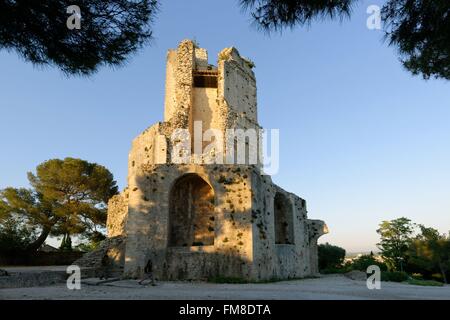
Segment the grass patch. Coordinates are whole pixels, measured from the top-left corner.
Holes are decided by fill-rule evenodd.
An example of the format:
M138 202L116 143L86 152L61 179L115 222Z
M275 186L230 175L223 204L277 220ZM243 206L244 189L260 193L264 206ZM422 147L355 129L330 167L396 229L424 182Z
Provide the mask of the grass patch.
M413 285L428 286L443 286L443 283L437 281L431 280L422 280L414 279L410 279L406 282L409 284Z

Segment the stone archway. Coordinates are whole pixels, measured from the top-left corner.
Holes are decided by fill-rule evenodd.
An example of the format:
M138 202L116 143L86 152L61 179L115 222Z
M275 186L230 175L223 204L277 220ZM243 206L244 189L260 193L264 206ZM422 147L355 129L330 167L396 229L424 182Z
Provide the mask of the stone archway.
M275 244L294 244L293 215L293 211L291 202L287 196L282 193L277 192L274 199L274 208L275 230Z
M211 186L197 174L187 174L176 180L171 189L169 199L169 247L175 247L205 246L214 244L215 209L214 192Z

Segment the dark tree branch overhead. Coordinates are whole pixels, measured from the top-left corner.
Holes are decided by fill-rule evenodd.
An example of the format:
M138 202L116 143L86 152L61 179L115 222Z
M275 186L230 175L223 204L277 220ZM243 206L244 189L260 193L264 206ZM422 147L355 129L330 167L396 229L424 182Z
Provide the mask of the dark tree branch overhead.
M415 75L421 74L425 79L432 77L450 80L450 0L387 0L383 7L381 16L385 31L385 37L389 44L397 48L399 52L401 61L405 68ZM358 0L240 0L241 7L250 12L256 24L265 32L280 31L285 28L308 25L315 20L329 18L343 18L350 15L352 7Z
M425 78L433 77L438 78L450 79L450 0L391 0L383 7L382 14L383 20L385 23L386 37L390 45L396 46L401 56L401 61L406 68L414 74L421 74Z
M135 52L151 39L152 35L151 25L161 2L154 0L0 0L0 49L15 51L26 60L38 65L55 65L68 74L90 75L103 65L116 66L123 64L131 54ZM398 49L401 61L405 68L416 75L420 74L426 79L433 77L437 78L450 79L450 0L386 0L382 10L382 17L387 42ZM237 0L241 7L250 13L256 25L265 32L280 31L286 28L309 25L317 20L350 18L353 6L360 0ZM66 25L69 15L66 9L71 5L77 5L81 10L81 29L70 30Z
M301 26L307 25L316 20L324 19L328 18L332 19L337 18L341 19L350 17L353 5L357 0L240 0L241 7L245 10L251 11L252 16L258 26L265 31L280 31L285 28L292 28L298 25Z
M150 25L158 8L157 1L152 0L0 0L0 49L14 50L25 59L37 65L56 65L66 73L87 75L97 71L100 66L106 65L115 66L123 64L127 59L129 55L144 45L152 36ZM66 11L70 5L78 5L81 10L81 28L70 30L66 25L67 19L71 16Z

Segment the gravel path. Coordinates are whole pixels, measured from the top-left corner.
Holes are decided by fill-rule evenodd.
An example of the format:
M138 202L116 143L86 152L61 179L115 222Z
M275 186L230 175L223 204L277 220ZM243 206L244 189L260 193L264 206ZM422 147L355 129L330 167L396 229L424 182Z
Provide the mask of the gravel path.
M265 284L218 284L199 282L159 282L157 286L141 286L132 280L126 280L94 286L82 284L81 290L69 291L64 284L47 287L19 288L11 289L0 289L0 299L132 299L234 299L238 300L251 299L335 299L343 300L352 299L450 299L450 286L438 287L426 287L395 283L382 283L381 290L368 290L364 281L355 281L340 275L332 275L314 279L308 279Z

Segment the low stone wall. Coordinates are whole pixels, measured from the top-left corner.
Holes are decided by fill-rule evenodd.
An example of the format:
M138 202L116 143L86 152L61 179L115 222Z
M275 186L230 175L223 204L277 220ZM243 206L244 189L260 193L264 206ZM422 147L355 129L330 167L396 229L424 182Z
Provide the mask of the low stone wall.
M12 273L9 275L0 277L0 289L9 288L34 287L39 286L47 286L62 283L68 278L68 274L62 271L48 271L44 272L22 272Z
M0 276L0 289L13 288L38 287L43 286L49 286L57 284L64 284L69 276L68 272L62 271L40 271L36 271L16 272L11 272L6 275ZM95 277L96 273L95 269L87 268L81 268L81 279L91 278Z
M63 265L70 265L76 260L80 258L84 255L84 252L72 251L74 252L37 252L33 254L24 255L4 256L0 255L0 265L9 266L17 265L26 266L40 266Z

